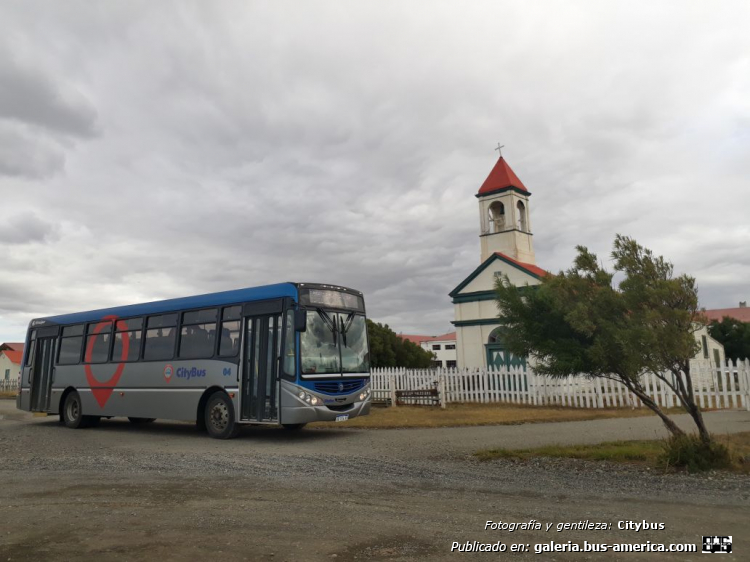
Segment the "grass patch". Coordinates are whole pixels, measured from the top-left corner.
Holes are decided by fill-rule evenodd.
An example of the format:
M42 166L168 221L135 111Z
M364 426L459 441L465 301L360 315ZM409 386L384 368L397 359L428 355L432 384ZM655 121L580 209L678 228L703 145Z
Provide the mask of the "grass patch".
M714 436L716 442L707 451L697 438L690 436L685 438L660 440L607 442L593 445L549 446L530 449L516 450L501 448L477 451L474 456L480 460L487 461L498 459L508 459L525 460L538 457L583 459L591 461L605 461L625 463L633 463L656 468L683 468L690 472L715 468L732 470L742 472L750 472L750 431L735 434Z
M678 468L684 468L690 472L695 472L713 469L729 469L733 463L732 455L728 446L714 439L711 443L705 443L697 435L686 435L684 436L673 436L666 440L663 447L663 453L659 461L665 465Z
M523 450L499 449L481 450L474 455L479 459L487 461L499 458L525 460L536 457L567 458L602 461L627 462L655 462L664 450L660 441L616 441L592 445L572 445L568 446L556 445Z
M15 399L17 395L17 391L0 391L0 399Z
M373 407L370 415L355 418L342 423L328 422L315 424L315 427L333 427L379 429L452 427L492 425L509 425L532 423L596 420L601 419L639 417L653 415L649 409L612 408L594 409L530 406L502 404L451 404L445 409L428 406ZM683 413L680 409L673 413Z

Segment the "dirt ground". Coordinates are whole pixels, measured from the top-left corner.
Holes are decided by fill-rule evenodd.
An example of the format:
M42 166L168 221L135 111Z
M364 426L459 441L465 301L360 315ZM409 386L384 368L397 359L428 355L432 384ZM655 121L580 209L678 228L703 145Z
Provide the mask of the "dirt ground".
M13 402L0 400L0 561L277 560L452 560L457 558L543 560L703 560L700 547L701 535L733 535L733 553L723 560L750 560L750 478L739 474L669 475L630 466L553 459L480 463L469 456L476 448L551 440L611 440L613 432L626 430L646 439L659 429L649 418L512 426L410 430L307 429L295 434L279 429L249 428L235 441L214 441L197 432L190 424L158 422L147 427L133 427L125 420L104 420L99 428L75 431L60 426L55 418L40 418L16 411ZM535 543L688 543L700 545L696 554L533 553ZM544 524L588 521L612 524L607 530L523 531L484 530L487 521L526 522L534 518ZM452 542L529 544L530 553L450 553ZM750 413L734 412L708 418L715 430L740 431L750 429ZM643 522L664 523L664 530L618 530L617 526ZM616 427L608 422L634 425Z

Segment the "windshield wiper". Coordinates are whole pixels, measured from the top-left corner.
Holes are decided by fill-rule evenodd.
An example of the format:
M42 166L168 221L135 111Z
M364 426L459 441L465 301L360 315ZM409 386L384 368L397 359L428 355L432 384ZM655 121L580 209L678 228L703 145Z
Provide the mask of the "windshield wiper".
M325 311L317 307L316 310L321 318L322 318L324 322L331 331L333 335L333 343L336 344L336 333L338 330L335 320L330 318Z
M345 347L349 347L348 346L346 338L348 331L351 326L353 322L354 317L354 313L349 313L348 318L347 316L346 324L344 324L344 320L340 318L341 328L342 340Z

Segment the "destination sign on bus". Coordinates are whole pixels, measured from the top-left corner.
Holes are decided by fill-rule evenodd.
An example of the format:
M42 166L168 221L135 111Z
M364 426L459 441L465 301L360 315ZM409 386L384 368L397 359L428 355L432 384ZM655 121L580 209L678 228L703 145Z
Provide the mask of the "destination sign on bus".
M360 298L356 295L339 291L329 290L309 289L309 300L310 304L328 307L340 308L361 309Z

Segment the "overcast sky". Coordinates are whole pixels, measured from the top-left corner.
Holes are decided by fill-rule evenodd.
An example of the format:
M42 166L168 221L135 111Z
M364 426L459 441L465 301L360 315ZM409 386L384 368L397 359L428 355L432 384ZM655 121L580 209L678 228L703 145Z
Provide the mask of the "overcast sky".
M480 263L477 191L497 159L493 146L502 141L505 158L532 193L530 209L538 265L554 272L570 265L576 244L585 244L607 259L615 233L629 234L698 279L703 307L732 307L750 295L750 2L718 2L550 2L188 2L42 2L5 0L0 13L0 341L21 341L32 317L292 280L338 283L364 291L370 317L402 332L437 334L452 330L453 307L447 294Z

